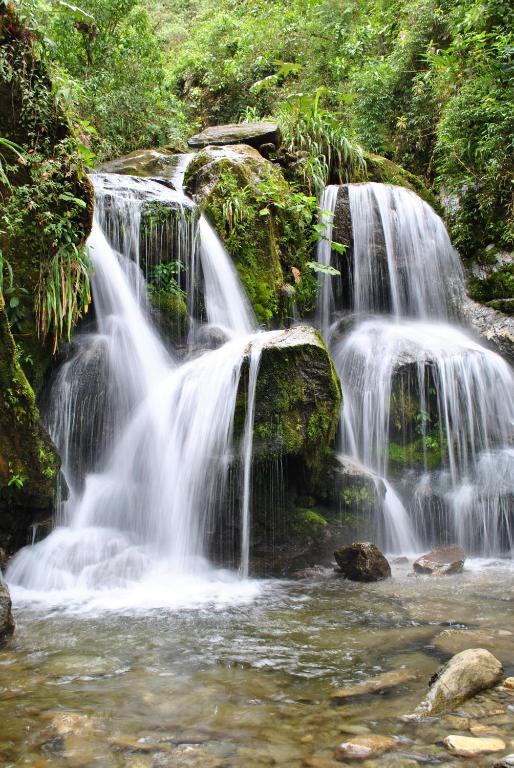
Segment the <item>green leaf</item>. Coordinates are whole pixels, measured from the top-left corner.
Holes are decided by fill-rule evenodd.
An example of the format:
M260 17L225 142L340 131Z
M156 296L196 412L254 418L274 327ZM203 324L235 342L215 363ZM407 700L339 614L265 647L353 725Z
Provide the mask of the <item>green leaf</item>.
M331 266L322 264L318 262L311 261L306 263L306 266L309 267L312 271L327 275L334 276L341 275L340 271L335 268Z

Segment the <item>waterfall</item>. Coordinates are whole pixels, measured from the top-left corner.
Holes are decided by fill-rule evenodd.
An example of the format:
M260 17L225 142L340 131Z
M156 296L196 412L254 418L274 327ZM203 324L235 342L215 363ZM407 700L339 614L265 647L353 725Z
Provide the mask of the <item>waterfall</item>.
M512 447L514 416L514 377L511 368L500 356L479 344L467 330L449 322L458 314L458 304L464 293L462 268L441 219L415 193L399 187L370 183L343 186L338 194L347 194L352 226L352 248L348 255L351 284L348 305L334 308L329 289L321 293L321 308L329 317L322 326L329 342L344 393L340 435L341 449L375 473L386 482L386 498L377 515L377 535L383 546L393 551L415 550L443 541L456 541L472 553L491 554L514 550L514 453ZM354 312L352 330L341 335L336 322L332 335L326 329L337 317L334 310ZM325 245L318 252L318 258L331 252ZM327 187L327 193L333 201L334 187Z
M151 584L158 594L164 583L173 595L186 579L226 580L208 564L208 540L233 460L233 420L243 361L250 358L250 377L245 434L242 449L244 500L242 504L241 574L249 574L250 478L256 371L266 334L256 332L256 320L226 252L203 216L194 226L194 204L183 194L151 180L95 173L95 222L88 243L93 268L92 285L96 326L75 335L69 358L58 370L47 398L46 421L62 459L69 495L61 504L57 526L46 539L20 551L9 565L8 582L30 590L79 592L135 589L134 585ZM216 349L179 359L163 345L151 322L145 280L155 254L142 245L141 228L147 205L157 202L174 210L172 233L165 243L173 250L170 254L181 266L192 320L221 328L227 341ZM200 309L191 298L201 284L205 309Z
M317 245L317 261L324 266L331 266L332 256L332 239L335 211L339 189L338 185L330 185L325 188L320 201L321 220L323 231ZM335 307L331 275L320 273L318 277L319 295L317 310L317 320L323 336L326 337L329 327L330 319Z
M347 186L353 233L353 309L357 312L388 312L398 317L407 316L422 318L446 318L463 298L463 271L457 254L452 246L444 224L429 205L412 191L401 187L376 183L352 184Z

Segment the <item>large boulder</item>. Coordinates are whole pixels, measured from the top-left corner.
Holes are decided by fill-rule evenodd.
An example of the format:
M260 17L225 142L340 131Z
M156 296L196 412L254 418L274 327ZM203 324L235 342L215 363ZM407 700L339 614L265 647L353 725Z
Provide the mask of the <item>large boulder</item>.
M464 550L457 545L439 547L420 557L414 561L413 566L415 572L420 574L440 576L461 573L463 569L466 556Z
M10 595L7 586L0 580L0 645L7 641L14 632L14 623L12 615L12 605Z
M378 581L387 578L391 576L391 569L387 560L377 547L373 544L369 542L362 542L344 546L334 552L334 556L340 572L346 578L353 581L368 582Z
M0 539L0 544L8 553L25 544L30 526L48 517L53 509L55 481L60 465L59 459L41 423L34 393L21 367L6 313L3 299L0 293Z
M503 670L501 662L488 651L482 648L464 650L452 657L436 674L430 682L430 689L428 695L415 711L415 716L419 717L436 715L452 708L480 692L493 687L501 680Z
M97 168L99 172L146 177L166 177L172 174L177 165L177 161L179 156L164 148L157 149L144 149L136 150L126 155L104 163Z
M324 489L328 470L334 459L333 449L341 407L341 389L328 352L319 334L310 327L299 326L289 330L270 333L263 345L256 384L253 439L251 559L255 573L285 573L319 562L319 550L329 548L330 522L326 513ZM239 562L239 516L241 492L241 453L247 413L249 360L242 367L234 421L235 456L227 496L223 502L212 538L214 556L225 562Z
M230 124L208 127L200 133L191 137L188 141L189 146L193 148L203 148L209 145L226 146L226 145L243 144L258 148L262 145L272 144L278 148L281 139L278 125L273 122L266 121L262 122Z
M312 258L312 228L314 209L311 201L298 193L285 179L280 168L264 158L253 147L240 144L223 147L209 146L197 153L186 170L185 187L206 214L234 262L249 299L260 322L269 326L273 321L286 322L294 315L302 315L314 309L317 295L317 279L307 264Z

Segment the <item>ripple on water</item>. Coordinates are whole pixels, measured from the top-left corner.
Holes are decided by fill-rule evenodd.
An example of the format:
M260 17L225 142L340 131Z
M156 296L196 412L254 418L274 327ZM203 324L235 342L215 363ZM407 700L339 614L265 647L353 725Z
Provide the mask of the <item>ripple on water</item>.
M370 585L351 584L338 579L253 583L239 601L193 603L186 609L143 607L139 597L132 608L104 610L92 601L82 612L77 604L24 602L15 592L17 632L11 647L0 652L0 764L5 765L59 766L99 765L155 768L160 765L236 768L271 765L293 768L332 762L335 746L355 734L379 733L397 738L404 758L433 765L438 761L460 765L444 748L441 740L456 729L456 722L443 717L416 723L402 719L423 697L430 674L463 642L487 638L511 675L514 671L514 657L508 646L514 632L513 568L505 565L486 568L475 565L460 576L437 580L409 576L409 566L394 566L392 580ZM508 743L514 738L513 693L495 691L476 698L454 713L468 736L490 727ZM334 691L397 669L406 670L405 682L374 695L356 696L338 705L330 696ZM62 722L74 722L73 733L63 732Z

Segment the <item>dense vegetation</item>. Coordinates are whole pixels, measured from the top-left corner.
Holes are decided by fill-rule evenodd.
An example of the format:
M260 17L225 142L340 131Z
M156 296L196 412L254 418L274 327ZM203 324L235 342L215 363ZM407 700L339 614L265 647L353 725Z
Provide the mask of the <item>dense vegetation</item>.
M145 145L178 144L200 125L268 116L278 117L290 146L302 146L305 135L319 149L346 153L355 144L392 159L421 176L442 195L455 242L465 257L484 258L485 247L492 242L499 248L512 248L513 232L512 197L514 114L513 43L514 13L509 0L371 0L281 0L271 3L260 0L160 0L157 4L138 0L82 0L79 8L63 1L23 0L22 9L40 36L42 53L52 62L56 89L89 135L88 143L100 157L111 156Z

